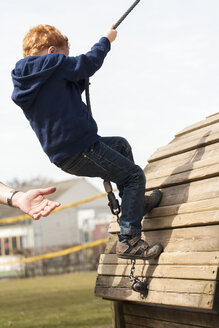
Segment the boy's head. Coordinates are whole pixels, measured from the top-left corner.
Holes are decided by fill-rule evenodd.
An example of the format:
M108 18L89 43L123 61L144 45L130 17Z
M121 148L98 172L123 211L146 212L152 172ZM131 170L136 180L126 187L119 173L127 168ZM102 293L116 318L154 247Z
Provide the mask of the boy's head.
M32 56L40 56L49 53L63 53L68 56L69 48L68 37L62 35L59 30L52 26L48 25L38 25L38 26L31 28L25 36L23 40L23 57Z

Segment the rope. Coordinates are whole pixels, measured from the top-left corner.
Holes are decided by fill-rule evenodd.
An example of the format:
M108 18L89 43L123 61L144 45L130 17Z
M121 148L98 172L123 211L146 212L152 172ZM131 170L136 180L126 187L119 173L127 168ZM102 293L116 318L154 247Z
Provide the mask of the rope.
M114 29L118 29L117 28L122 22L129 14L137 5L140 1L141 0L136 0L133 4L122 16L114 25Z
M114 29L118 29L117 28L130 13L137 5L140 1L141 0L136 0L133 4L121 17L113 26L114 26ZM89 84L90 86L89 78L85 79L85 92L86 102L88 110L92 116L91 103L90 99Z
M75 202L67 205L64 205L55 209L52 213L53 213L69 208L76 207L76 206L84 204L98 199L103 197L107 195L107 193L102 193L85 199L80 201ZM15 216L13 217L0 219L0 224L8 224L12 223L29 219L31 219L33 218L28 215L18 215L20 216Z
M19 259L11 261L0 263L0 266L5 265L21 263L28 263L37 261L45 259L53 258L66 255L80 251L84 249L92 248L93 247L106 243L108 240L108 238L104 238L106 239L101 239L93 242L82 245L75 246L71 248L67 248L67 249L55 252L53 252L37 256L35 256L27 258Z

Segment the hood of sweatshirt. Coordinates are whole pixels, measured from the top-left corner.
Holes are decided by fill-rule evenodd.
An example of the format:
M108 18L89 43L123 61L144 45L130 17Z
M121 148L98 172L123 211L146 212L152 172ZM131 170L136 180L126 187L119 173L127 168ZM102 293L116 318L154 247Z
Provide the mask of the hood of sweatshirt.
M32 56L26 57L17 62L15 67L11 73L14 86L14 89L12 95L12 100L25 111L25 112L29 110L43 84L49 79L50 79L54 72L60 67L64 60L65 56L64 54L50 54L50 56L47 55L43 56Z

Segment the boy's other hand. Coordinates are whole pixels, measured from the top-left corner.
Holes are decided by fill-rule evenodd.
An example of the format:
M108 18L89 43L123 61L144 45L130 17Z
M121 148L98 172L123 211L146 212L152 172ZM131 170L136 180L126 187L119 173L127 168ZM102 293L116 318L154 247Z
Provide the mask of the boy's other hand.
M110 26L112 27L105 33L105 38L106 36L109 40L111 44L114 40L115 40L117 36L117 32L114 28L114 26Z

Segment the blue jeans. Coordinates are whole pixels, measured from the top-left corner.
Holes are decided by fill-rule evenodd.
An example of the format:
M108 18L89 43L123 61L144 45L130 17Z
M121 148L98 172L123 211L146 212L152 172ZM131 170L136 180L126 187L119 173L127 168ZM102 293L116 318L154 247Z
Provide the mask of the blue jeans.
M68 159L54 163L65 172L78 176L93 177L99 177L106 181L110 181L116 184L118 188L120 196L122 200L121 204L120 229L120 234L125 235L141 235L141 222L143 215L143 207L146 181L144 171L134 163L134 161L131 148L127 140L121 137L101 137L100 140L90 147Z

